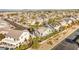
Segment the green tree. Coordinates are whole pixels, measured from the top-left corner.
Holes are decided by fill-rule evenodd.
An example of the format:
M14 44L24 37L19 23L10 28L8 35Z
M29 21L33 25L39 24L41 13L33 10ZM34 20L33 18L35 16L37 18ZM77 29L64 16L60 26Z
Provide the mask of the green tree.
M37 49L39 46L39 37L36 37L32 39L33 42L32 47L33 49Z
M5 35L1 34L0 35L0 41L5 38Z
M50 18L48 22L48 24L54 24L58 22L58 21L59 20Z

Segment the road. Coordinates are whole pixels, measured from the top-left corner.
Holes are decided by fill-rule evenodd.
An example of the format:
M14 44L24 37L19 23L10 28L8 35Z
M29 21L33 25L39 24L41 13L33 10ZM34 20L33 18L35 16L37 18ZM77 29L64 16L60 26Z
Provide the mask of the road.
M51 50L77 50L78 49L78 45L76 43L72 43L68 42L65 40L64 40L61 42Z
M20 25L7 19L4 19L4 21L6 21L17 28L14 28L18 30L23 30L27 29L27 28Z

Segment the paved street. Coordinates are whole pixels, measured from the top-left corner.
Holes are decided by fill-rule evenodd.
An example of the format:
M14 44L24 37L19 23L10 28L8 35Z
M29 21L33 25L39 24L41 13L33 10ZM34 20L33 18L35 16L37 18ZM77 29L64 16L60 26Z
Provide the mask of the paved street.
M27 28L20 25L7 19L3 19L12 25L16 27L15 29L20 30L22 30L27 29Z
M74 32L64 40L58 44L58 45L53 48L53 50L77 50L79 48L77 43L76 42L72 43L68 41L67 40L67 39L71 40L74 39L75 41L75 37L77 40L76 36L77 38L79 34L79 28L78 30Z
M78 45L75 43L70 43L65 40L61 42L51 50L77 50L78 49Z

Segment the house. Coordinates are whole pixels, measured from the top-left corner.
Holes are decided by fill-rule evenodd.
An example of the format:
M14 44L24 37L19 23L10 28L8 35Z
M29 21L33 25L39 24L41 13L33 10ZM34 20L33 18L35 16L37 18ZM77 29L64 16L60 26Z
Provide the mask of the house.
M62 20L58 22L62 25L60 26L68 26L67 22L66 21L62 19Z
M38 22L40 26L41 25L42 25L44 21L45 20L40 17L37 17L36 22Z
M30 37L30 32L26 30L25 29L21 35L20 34L19 41L20 43L24 42L26 40L27 40L27 42Z
M35 32L37 35L38 36L42 37L46 36L51 33L52 33L52 30L50 28L46 27L40 27L40 28L35 31Z
M4 43L11 44L13 46L18 46L24 42L26 40L27 42L30 37L30 34L28 30L22 30L24 31L16 30L8 30L8 33L6 34L4 40L3 38L1 42L6 42Z
M61 26L61 24L60 23L56 23L52 25L56 31L59 31Z
M53 24L50 24L46 23L45 26L46 27L50 28L52 31L53 32L55 32L54 26L51 25Z
M76 20L79 21L79 16L78 17L77 15Z
M36 21L35 19L29 19L31 20L27 20L27 24L31 25L35 25Z
M18 44L17 40L16 42L14 38L7 37L1 40L3 41L0 42L3 42L7 44L9 44L13 46L19 45Z
M78 19L74 16L69 18L73 20L71 21L75 23L77 20Z
M72 19L68 18L66 18L62 20L65 20L68 25L71 25L72 23Z

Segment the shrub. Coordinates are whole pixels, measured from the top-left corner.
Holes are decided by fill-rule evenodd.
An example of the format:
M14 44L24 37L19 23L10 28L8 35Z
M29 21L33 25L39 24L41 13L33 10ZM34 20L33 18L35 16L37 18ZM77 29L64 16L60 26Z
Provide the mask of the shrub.
M0 41L6 37L2 34L0 34Z
M39 46L39 37L34 38L32 40L33 42L32 47L33 49L37 49Z
M23 44L23 45L18 46L20 47L16 47L16 50L24 50L28 48L28 45Z

